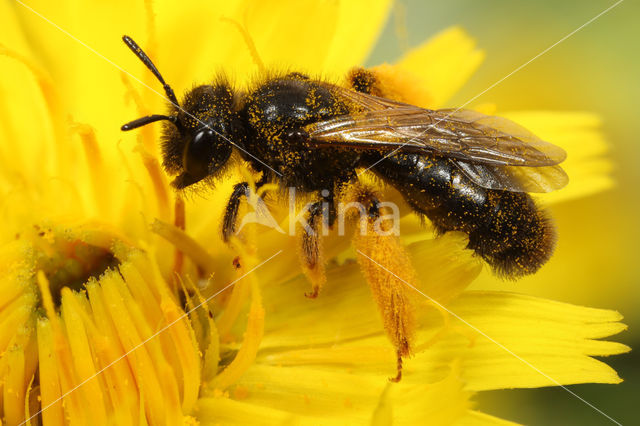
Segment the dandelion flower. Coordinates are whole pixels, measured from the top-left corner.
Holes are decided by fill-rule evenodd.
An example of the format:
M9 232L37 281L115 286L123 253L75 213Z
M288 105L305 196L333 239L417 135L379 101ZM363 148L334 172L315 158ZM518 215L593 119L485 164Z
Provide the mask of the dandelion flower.
M473 405L474 393L495 389L538 387L590 382L619 383L620 377L604 363L592 357L623 353L629 348L603 339L624 330L617 312L571 305L514 293L466 290L483 268L467 249L465 235L452 233L434 239L432 229L412 215L403 216L401 243L389 246L403 256L394 267L417 287L402 292L412 305L413 353L405 360L403 381L390 384L397 357L370 292L387 292L386 282L404 288L350 249L349 238L326 238L327 282L317 300L303 297L309 283L300 269L295 238L254 224L243 230L244 239L223 245L218 226L232 185L243 172L235 169L211 191L182 200L173 193L158 160L157 129L147 125L138 136L121 135L119 125L138 115L162 109L164 100L135 80L157 89L156 82L118 41L125 32L137 38L178 92L196 81L208 81L216 68L224 68L240 85L248 83L259 62L325 75L335 81L364 60L387 14L389 2L219 2L195 5L158 2L70 5L2 3L0 49L1 91L0 195L2 201L0 235L0 413L5 424L248 424L296 423L506 424ZM413 50L396 64L376 67L395 97L422 106L441 107L479 65L484 55L460 28L451 28ZM576 198L610 185L601 137L592 129L594 117L582 113L518 112L508 116L564 147L570 153L565 167L572 180L567 188L540 201L546 203ZM374 256L367 238L354 242L361 253ZM286 224L286 211L273 200L273 208ZM381 285L369 289L363 277ZM392 199L398 195L386 190L382 196Z

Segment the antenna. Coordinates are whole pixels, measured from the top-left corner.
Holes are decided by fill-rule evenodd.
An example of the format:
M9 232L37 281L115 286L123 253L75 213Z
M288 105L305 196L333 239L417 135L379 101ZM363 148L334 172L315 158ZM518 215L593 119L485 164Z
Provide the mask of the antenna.
M130 36L124 35L122 38L124 42L129 48L145 65L156 77L160 82L163 86L166 94L169 100L177 107L179 107L179 104L173 90L165 81L156 67L151 60L147 55ZM158 117L158 119L150 121L148 123L162 119Z
M139 118L123 125L121 128L122 131L129 131L156 121L165 120L171 121L173 124L177 126L177 116L170 116L154 114L155 115L151 115Z

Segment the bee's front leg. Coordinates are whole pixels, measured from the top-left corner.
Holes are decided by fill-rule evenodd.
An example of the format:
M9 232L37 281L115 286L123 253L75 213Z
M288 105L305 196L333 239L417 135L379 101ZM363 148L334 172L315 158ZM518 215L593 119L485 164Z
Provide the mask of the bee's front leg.
M225 209L222 228L222 234L224 242L228 242L231 236L235 234L236 230L236 225L239 207L242 197L248 195L249 186L247 182L242 182L235 185L232 193Z
M249 193L249 184L246 182L242 182L235 185L226 207L222 227L222 231L223 241L228 242L231 236L236 233L236 229L237 219L240 203L243 197L248 197ZM263 171L263 175L260 180L255 183L255 189L258 189L267 182L268 178L267 174Z

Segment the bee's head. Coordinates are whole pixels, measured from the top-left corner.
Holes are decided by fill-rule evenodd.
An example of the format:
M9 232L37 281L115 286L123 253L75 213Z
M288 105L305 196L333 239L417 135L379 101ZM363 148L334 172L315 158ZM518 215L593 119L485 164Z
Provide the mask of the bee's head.
M123 131L131 130L156 121L166 121L163 131L163 164L167 172L178 175L172 183L177 189L182 189L219 172L227 162L232 152L231 131L233 116L232 108L233 102L233 91L227 83L221 82L214 85L204 85L196 87L186 94L182 107L180 106L172 89L164 80L149 58L130 37L124 36L123 41L142 61L154 74L163 85L168 99L171 103L170 115L151 115L134 120L122 126Z
M163 131L163 164L167 172L178 175L172 184L179 190L193 184L220 171L227 162L232 152L231 136L233 94L229 86L223 83L214 85L204 85L196 87L186 94L183 104L180 108L173 106L171 116L177 118L165 123Z

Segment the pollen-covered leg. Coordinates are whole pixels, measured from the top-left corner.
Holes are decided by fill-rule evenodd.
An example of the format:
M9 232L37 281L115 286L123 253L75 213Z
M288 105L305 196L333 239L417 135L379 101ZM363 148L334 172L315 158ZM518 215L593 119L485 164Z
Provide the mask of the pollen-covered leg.
M422 86L422 81L416 77L413 73L404 70L400 67L387 64L383 64L370 68L355 67L351 69L346 76L346 83L348 87L358 92L419 106L429 106L433 101L432 94L426 91Z
M360 67L354 67L347 73L347 84L355 91L376 96L381 96L382 92L379 81L374 71Z
M402 378L403 357L402 353L398 350L397 353L397 372L396 377L390 378L389 380L393 382L399 382Z
M324 198L310 205L307 221L308 228L304 226L301 235L301 255L303 271L312 284L312 291L304 295L310 298L316 298L323 285L326 281L325 266L321 235L321 226L331 226L335 216L333 202L333 196Z
M381 313L384 329L397 351L397 374L391 381L399 381L402 376L402 359L411 354L411 343L414 331L415 322L413 308L408 297L409 287L416 285L416 277L409 257L397 236L392 232L394 223L386 214L385 208L381 208L373 191L360 185L354 185L345 196L351 202L362 203L367 214L365 218L361 218L367 225L357 227L354 243L359 263Z

